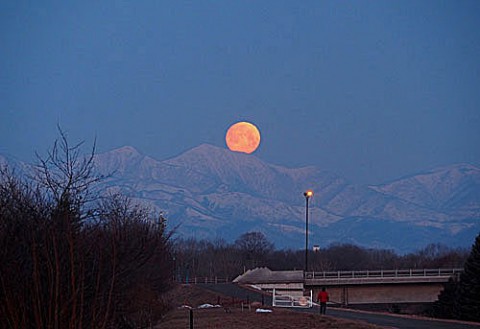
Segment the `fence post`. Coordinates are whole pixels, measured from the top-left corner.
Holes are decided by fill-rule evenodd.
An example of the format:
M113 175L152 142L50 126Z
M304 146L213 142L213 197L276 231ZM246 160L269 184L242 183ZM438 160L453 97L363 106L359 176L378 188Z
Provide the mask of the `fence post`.
M194 327L193 309L190 309L189 315L189 319L190 329L193 329Z

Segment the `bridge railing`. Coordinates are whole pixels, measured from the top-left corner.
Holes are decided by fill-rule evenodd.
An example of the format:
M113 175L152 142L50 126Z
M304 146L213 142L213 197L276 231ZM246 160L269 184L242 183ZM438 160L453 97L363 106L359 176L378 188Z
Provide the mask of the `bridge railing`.
M178 283L187 284L215 284L230 283L231 279L227 277L220 277L214 276L216 277L178 277L174 278L174 281Z
M374 270L352 271L334 271L312 272L305 272L305 279L333 279L362 278L385 278L390 277L394 278L405 277L426 277L449 276L454 276L459 274L464 270L461 268L454 268L450 269L441 268L437 269L407 269L385 270Z

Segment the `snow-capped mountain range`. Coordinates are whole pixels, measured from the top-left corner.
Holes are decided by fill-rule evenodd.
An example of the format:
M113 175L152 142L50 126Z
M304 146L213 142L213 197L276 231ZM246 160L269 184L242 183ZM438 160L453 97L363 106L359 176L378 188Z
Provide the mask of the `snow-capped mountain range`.
M98 171L108 177L103 183L108 189L121 191L139 202L147 204L164 213L168 221L168 227L176 229L176 234L184 237L211 238L221 237L232 241L244 232L255 230L262 231L278 247L304 248L305 238L305 199L302 193L309 188L315 191L314 197L309 201L309 232L311 244L323 246L337 242L343 243L348 242L370 247L392 248L401 252L411 251L432 243L442 243L452 246L470 246L480 230L480 168L466 164L459 164L435 169L376 186L363 186L351 184L342 177L315 167L287 168L267 163L253 155L238 153L210 145L203 144L171 159L159 161L138 152L135 148L128 146L95 156L95 164Z

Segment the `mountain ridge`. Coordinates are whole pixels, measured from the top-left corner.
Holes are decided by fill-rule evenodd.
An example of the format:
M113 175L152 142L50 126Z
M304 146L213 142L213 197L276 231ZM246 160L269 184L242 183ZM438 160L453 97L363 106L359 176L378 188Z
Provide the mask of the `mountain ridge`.
M273 240L298 240L304 230L304 199L301 193L310 187L315 190L315 196L311 201L311 233L314 240L321 237L320 230L329 228L334 232L323 234L333 236L328 241L348 240L352 237L337 235L333 229L343 221L376 222L380 227L382 222L390 225L392 230L401 223L410 231L425 228L438 230L439 234L448 234L453 244L462 244L455 240L455 235L476 226L479 212L474 208L469 212L448 212L425 203L413 202L401 194L388 189L388 184L364 186L349 183L346 179L313 166L298 168L290 168L269 164L254 156L234 152L207 144L202 144L170 159L157 162L157 166L169 166L176 169L169 174L189 179L168 178L168 171L161 171L166 176L157 175L160 184L175 185L181 190L176 197L162 203L163 209L168 209L167 214L174 222L181 221L186 228L181 231L188 231L188 226L197 232L197 236L204 237L226 234L226 231L241 233L237 226L242 226L246 229L258 229L270 234ZM479 171L475 166L455 164L451 166L437 168L435 172L441 170L454 170L458 168ZM384 246L401 249L397 242L392 244L384 240ZM423 233L423 240L418 241L417 247L432 241L423 241L428 234ZM297 237L290 239L286 232L296 232ZM362 235L360 227L354 235ZM470 197L477 206L475 195ZM284 239L275 237L285 235ZM420 174L410 175L414 177Z
M121 191L140 203L146 204L164 213L168 220L170 228L177 227L177 235L186 237L207 238L221 237L232 240L248 230L258 230L264 232L270 240L280 247L302 248L305 234L305 201L302 193L311 187L316 193L310 201L310 232L312 244L324 245L338 241L360 243L367 247L372 245L404 251L422 247L429 243L442 241L453 246L466 244L465 237L475 236L480 229L480 169L470 164L457 164L436 168L378 185L355 185L340 176L313 166L290 168L268 163L254 155L235 152L208 144L201 144L174 157L164 160L157 160L141 153L130 145L95 155L95 165L99 173L108 177L103 183L107 190ZM405 236L409 236L409 244L404 246Z

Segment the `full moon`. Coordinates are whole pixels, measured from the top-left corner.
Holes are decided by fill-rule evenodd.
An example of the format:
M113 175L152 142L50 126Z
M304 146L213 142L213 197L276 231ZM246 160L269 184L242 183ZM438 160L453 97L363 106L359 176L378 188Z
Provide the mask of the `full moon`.
M241 152L249 154L255 151L258 147L260 143L260 134L258 128L254 125L248 122L238 122L229 127L225 137L226 143L228 147L231 151Z

